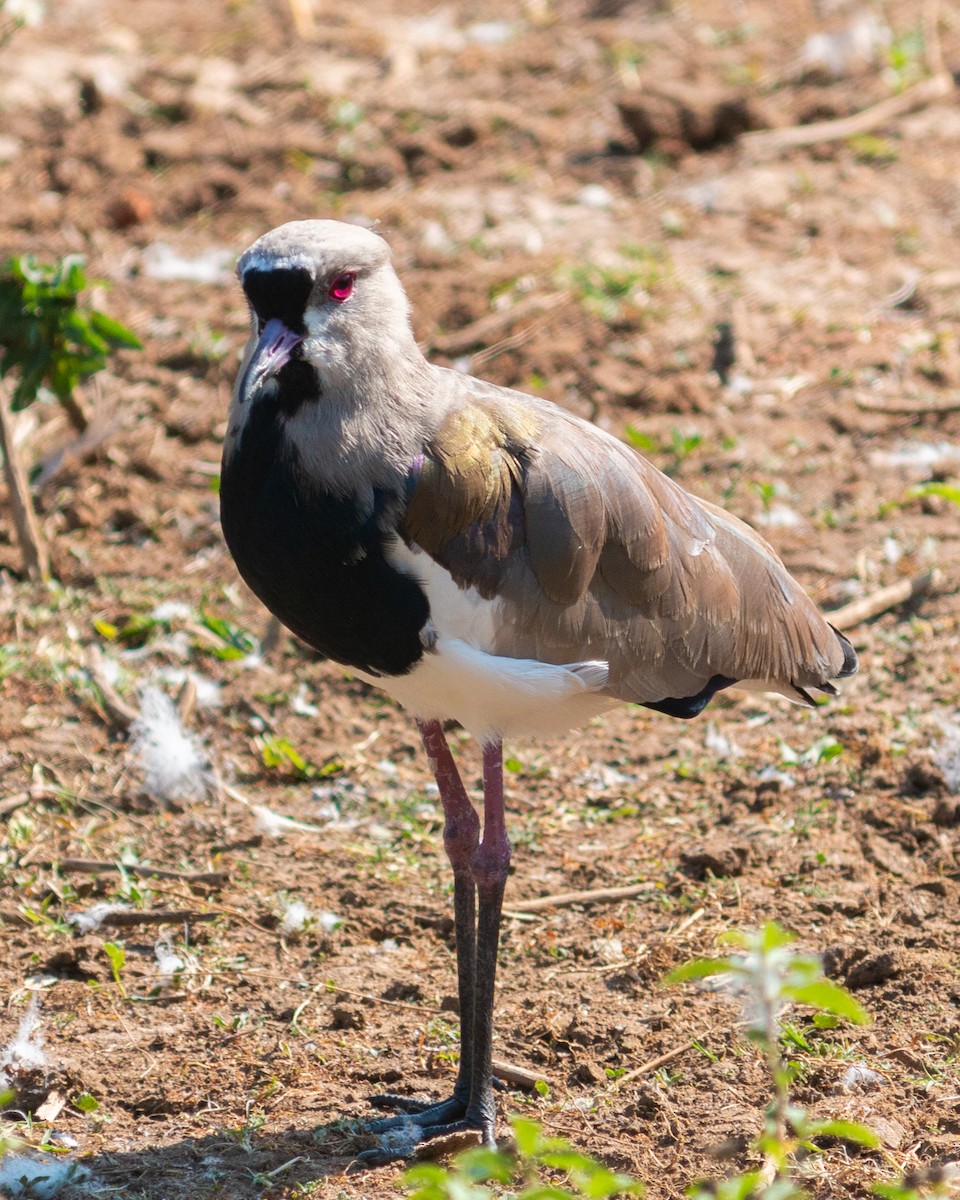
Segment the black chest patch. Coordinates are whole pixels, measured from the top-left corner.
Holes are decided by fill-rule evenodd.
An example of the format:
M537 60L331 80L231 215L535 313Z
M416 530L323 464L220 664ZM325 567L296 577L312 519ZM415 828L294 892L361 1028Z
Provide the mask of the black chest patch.
M257 398L229 461L224 461L221 482L221 520L226 542L244 580L267 607L300 638L331 659L373 674L397 675L408 672L424 653L419 634L430 614L424 592L415 580L395 570L386 560L380 520L398 497L376 489L365 505L355 497L338 497L313 488L304 477L298 452L284 434L282 417L269 394Z

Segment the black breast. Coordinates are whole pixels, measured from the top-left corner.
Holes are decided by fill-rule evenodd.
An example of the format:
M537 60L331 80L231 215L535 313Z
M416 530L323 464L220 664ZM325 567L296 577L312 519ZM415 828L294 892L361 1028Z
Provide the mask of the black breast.
M429 617L428 601L417 582L395 570L385 559L381 520L398 499L389 493L375 490L366 497L338 497L315 487L304 477L298 453L284 433L282 419L268 391L255 401L236 446L224 463L221 481L221 519L226 542L243 578L264 604L294 633L330 659L375 674L397 675L407 672L423 654L419 633Z

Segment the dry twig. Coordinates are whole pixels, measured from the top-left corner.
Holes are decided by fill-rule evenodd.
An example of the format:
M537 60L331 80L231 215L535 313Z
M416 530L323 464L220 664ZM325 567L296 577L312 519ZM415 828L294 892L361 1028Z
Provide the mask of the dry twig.
M99 654L91 654L85 671L96 688L102 703L103 714L110 723L122 731L128 730L138 718L138 712L121 697L107 677L102 664Z
M655 1071L678 1058L690 1049L689 1042L664 1053L619 1077L616 1081L619 1086L641 1076Z
M549 1082L542 1073L535 1073L526 1068L499 1058L494 1057L492 1063L494 1074L497 1078L506 1083L527 1091L534 1091L539 1081Z
M936 569L930 569L912 577L880 589L876 592L854 601L839 609L827 614L831 624L840 630L846 630L871 619L888 610L926 593L936 587L941 575Z
M143 925L182 924L193 922L209 922L217 919L221 914L217 911L202 912L193 910L148 910L142 911L119 910L106 913L99 919L98 925L121 927L135 927Z
M960 399L954 398L950 399L936 398L912 400L906 399L889 402L878 401L867 396L857 396L855 402L860 410L888 414L892 416L906 416L946 414L960 411Z
M566 907L577 904L588 904L600 902L611 902L636 896L651 889L649 883L619 887L605 888L550 895L510 904L509 911L505 910L505 915L533 913L551 908Z
M208 885L212 887L222 887L229 881L228 872L217 871L205 872L191 872L160 868L137 864L122 864L112 861L68 858L59 860L51 860L36 864L49 869L55 868L62 873L71 873L96 874L104 872L118 872L123 871L138 878L161 878Z
M30 790L17 793L3 800L0 800L0 817L6 816L27 804L34 798Z
M12 514L23 556L25 574L32 580L48 581L51 576L49 552L34 508L26 474L15 439L12 419L8 408L5 394L0 393L0 451L2 455Z
M892 96L850 116L784 128L752 132L741 135L739 142L747 151L760 154L845 139L870 132L898 117L902 116L949 96L955 89L953 77L947 72L941 72L916 84L898 95Z

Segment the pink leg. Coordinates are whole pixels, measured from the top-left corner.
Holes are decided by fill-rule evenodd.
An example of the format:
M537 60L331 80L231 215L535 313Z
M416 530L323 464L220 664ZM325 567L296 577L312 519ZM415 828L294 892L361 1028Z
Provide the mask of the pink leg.
M478 818L468 798L439 722L418 722L445 812L444 844L453 869L461 1033L460 1067L452 1099L433 1104L391 1094L371 1098L376 1104L400 1109L408 1115L367 1123L372 1132L388 1132L413 1122L421 1127L423 1138L432 1138L465 1129L480 1129L486 1146L495 1147L495 1109L492 1086L492 1046L494 991L503 892L509 868L511 849L506 833L503 802L502 749L501 741L483 747L484 819L482 838ZM358 1160L371 1165L391 1161L399 1152L386 1146L361 1152Z
M445 816L444 846L454 874L454 908L461 1035L461 1055L454 1098L465 1103L469 1098L474 1058L473 1050L474 1000L476 964L476 890L471 866L479 845L480 823L476 812L469 800L440 723L434 722L417 722L437 783Z
M495 1110L492 1088L492 1048L494 996L502 902L511 856L511 849L505 826L502 766L502 742L498 740L483 747L484 819L482 838L472 860L473 876L477 885L478 899L474 1035L473 1040L474 1069L467 1117L479 1122L487 1146L495 1146Z
M476 888L471 865L479 844L480 822L467 794L439 721L417 721L431 768L436 779L445 816L444 845L454 874L454 909L461 1036L461 1048L458 1074L452 1099L435 1103L389 1093L370 1097L376 1106L398 1109L407 1114L407 1118L388 1118L368 1125L375 1132L385 1132L399 1127L411 1119L424 1126L425 1136L464 1117L471 1094L475 1060L474 1047L476 952ZM366 1161L381 1161L380 1151L365 1152Z

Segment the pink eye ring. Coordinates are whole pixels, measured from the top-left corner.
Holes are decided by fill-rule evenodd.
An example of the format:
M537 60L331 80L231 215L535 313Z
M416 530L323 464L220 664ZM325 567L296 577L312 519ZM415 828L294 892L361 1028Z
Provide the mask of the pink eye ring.
M352 293L356 277L355 272L343 272L332 280L328 289L328 295L331 300L337 303L342 303L347 300Z

